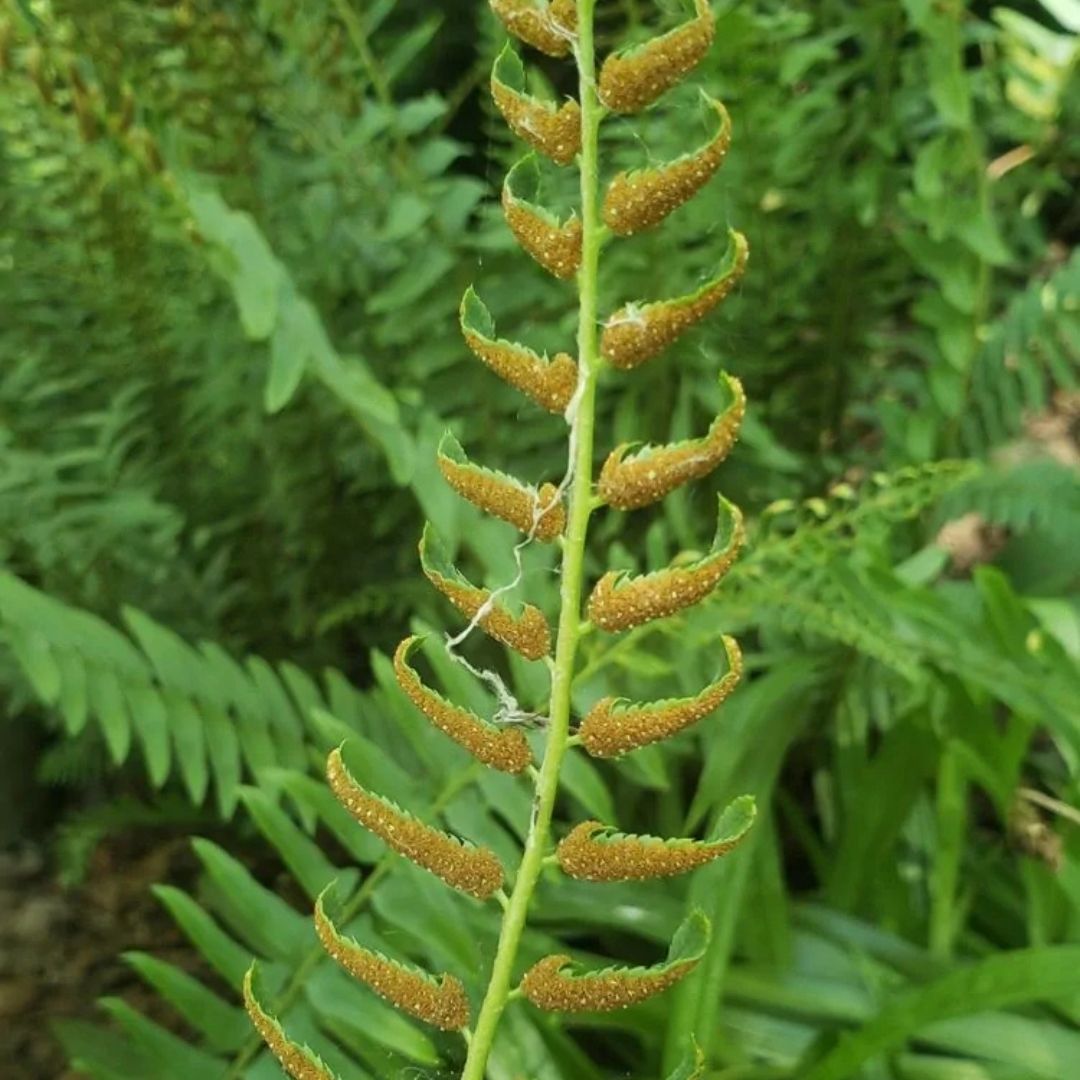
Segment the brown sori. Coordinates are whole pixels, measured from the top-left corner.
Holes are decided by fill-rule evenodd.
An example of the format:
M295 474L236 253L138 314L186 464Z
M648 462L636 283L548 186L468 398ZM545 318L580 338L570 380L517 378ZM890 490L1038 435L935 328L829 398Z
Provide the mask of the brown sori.
M700 289L684 297L641 305L627 305L611 316L605 324L601 339L601 354L616 368L630 370L661 353L683 333L707 315L729 295L744 273L749 253L747 241L743 235L731 230L729 254L719 275Z
M507 224L522 248L553 276L565 280L573 277L579 268L582 248L582 228L580 220L572 215L566 223L559 223L550 215L513 195L508 184L503 184L502 203Z
M245 1006L253 1025L267 1046L293 1080L337 1080L334 1076L312 1052L291 1042L285 1034L280 1024L265 1012L255 997L252 985L253 973L250 969L244 977L243 992Z
M567 353L559 353L549 361L543 360L530 350L504 341L490 341L466 330L464 337L474 354L503 379L547 410L559 414L564 413L572 399L578 380L577 365Z
M480 360L506 382L528 396L543 408L555 413L565 413L575 391L578 380L578 367L569 355L560 353L550 360L521 345L493 337L494 331L488 311L470 288L462 300L460 325L467 345ZM473 317L484 319L490 330L489 334L482 332L471 321Z
M397 852L441 879L453 888L480 899L487 899L502 887L503 870L495 854L485 847L467 846L456 838L421 822L386 800L372 794L360 786L346 769L339 750L334 750L327 760L327 778L335 796L356 820Z
M554 541L565 529L566 515L558 488L552 483L544 483L538 491L526 487L505 474L473 465L465 457L455 440L446 439L440 447L437 459L440 470L449 485L461 496L480 509L514 526L520 531L541 541Z
M621 510L636 509L658 501L682 485L706 475L724 461L737 438L745 412L746 400L740 380L724 374L722 381L730 395L730 405L716 418L705 437L659 447L649 446L628 456L633 444L624 444L613 450L604 463L598 482L598 492L607 504Z
M493 78L491 87L493 100L510 127L518 137L559 165L566 165L573 161L580 149L581 112L577 101L569 100L558 107L538 100L530 95L517 92Z
M710 843L687 840L672 841L650 836L621 835L599 821L587 821L576 826L558 846L557 855L560 866L567 875L576 879L600 882L613 882L675 876L693 870L722 856L734 848L742 838Z
M530 660L540 660L550 653L550 627L543 613L533 605L525 604L520 615L514 617L500 603L490 603L492 596L491 590L477 587L459 577L451 577L429 564L425 556L428 537L426 530L420 545L422 568L431 583L468 619L479 617L479 624L491 637L514 649Z
M742 654L735 639L725 634L723 641L727 656L728 670L722 677L694 696L642 704L628 703L612 697L604 697L593 705L579 727L578 736L590 755L603 758L615 757L678 734L712 713L729 697L740 681L743 669Z
M707 53L714 39L715 23L708 0L695 0L696 16L669 33L654 38L640 45L608 57L601 70L598 87L599 97L608 108L620 113L635 113L649 106L693 69Z
M326 952L351 975L368 986L377 994L403 1011L441 1030L458 1030L467 1026L470 1019L470 1008L463 984L455 976L444 974L437 980L417 969L400 964L341 935L326 915L320 898L316 905L314 920L318 936Z
M617 969L578 976L566 976L562 971L573 962L570 956L560 954L544 958L527 971L521 983L521 990L525 997L538 1007L549 1011L572 1012L605 1012L618 1010L641 1002L664 991L682 979L695 965L696 961L685 961L657 971L643 969L633 972Z
M507 728L495 728L470 711L453 704L426 686L408 662L411 651L422 640L417 636L410 636L400 643L394 655L394 671L399 684L412 703L438 728L483 763L504 772L515 774L522 772L531 763L532 755L527 739L521 730Z
M743 543L744 535L741 512L721 497L722 515L726 512L730 529L726 542L712 554L688 566L672 566L664 570L636 577L617 571L607 572L595 586L588 602L588 617L593 624L609 632L625 630L653 620L674 614L698 602L714 589L734 562Z
M569 54L572 44L572 35L576 26L576 8L565 0L558 0L544 7L538 7L529 0L490 0L492 8L511 34L549 56L560 57Z
M608 228L618 235L630 235L654 226L696 194L718 170L726 157L731 141L731 122L725 107L717 100L708 98L709 103L720 116L721 126L715 137L699 150L659 167L618 173L608 186L603 205L603 219Z

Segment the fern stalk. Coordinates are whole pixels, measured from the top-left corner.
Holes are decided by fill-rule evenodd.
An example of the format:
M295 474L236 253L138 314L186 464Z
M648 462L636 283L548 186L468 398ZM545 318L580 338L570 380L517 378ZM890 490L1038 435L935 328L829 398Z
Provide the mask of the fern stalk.
M662 166L617 174L601 199L599 128L605 112L640 113L676 84L703 58L714 38L714 20L707 0L693 0L693 15L673 30L608 56L597 73L593 27L596 0L554 0L540 7L528 0L490 0L512 35L540 52L576 61L580 99L556 106L529 95L522 61L508 44L492 70L492 97L515 133L556 166L578 165L580 210L564 222L544 206L537 160L526 157L512 168L504 181L503 206L508 225L523 249L555 278L576 280L578 358L541 356L523 344L498 338L490 312L470 287L461 304L461 328L467 345L488 368L568 424L568 472L561 485L534 486L469 460L464 448L448 433L436 454L445 481L466 501L526 534L524 544L561 540L562 552L559 608L554 640L546 614L531 603L512 610L499 599L518 582L494 591L471 583L456 567L429 523L419 545L424 576L470 624L447 644L451 649L478 628L527 660L547 662L551 676L545 747L538 769L522 733L455 704L424 684L408 659L418 639L406 638L395 653L394 672L403 693L437 730L493 769L533 779L533 814L509 897L504 891L505 869L494 851L448 833L356 782L339 748L331 753L326 773L334 795L357 821L395 852L475 901L497 900L502 910L496 952L473 1025L467 986L454 972L433 973L381 953L341 932L353 910L335 916L318 903L315 922L321 944L346 971L402 1011L442 1030L460 1032L468 1048L461 1080L484 1080L507 1002L520 996L540 1010L572 1013L620 1010L669 990L704 957L710 926L701 911L692 911L675 932L665 959L648 967L611 966L583 972L567 954L548 954L521 975L516 968L535 888L546 865L584 881L638 881L688 872L734 849L754 821L753 799L735 800L707 841L623 834L616 823L583 821L556 845L551 826L564 760L572 747L599 758L614 758L677 734L716 710L740 680L742 658L734 639L723 637L727 672L695 695L633 704L609 696L596 703L571 736L571 698L579 641L587 627L613 635L676 613L707 597L729 570L743 543L742 513L721 496L716 537L704 556L639 576L610 571L595 583L583 611L585 556L591 513L599 506L628 511L648 506L721 464L736 439L746 400L737 378L720 373L727 403L704 437L660 447L621 445L611 450L597 483L593 473L596 386L602 366L628 372L662 353L728 296L742 275L749 251L745 237L731 229L728 250L712 278L686 296L648 303L627 303L602 322L597 302L600 252L607 235L626 236L654 226L699 191L722 163L732 131L727 110L705 96L720 125L706 146ZM332 1080L333 1075L313 1052L295 1043L260 1003L251 973L245 982L245 1001L259 1033L295 1080ZM699 1078L705 1059L693 1045L671 1080Z
M536 786L533 817L523 856L504 916L489 982L471 1040L462 1080L483 1080L499 1021L508 1001L515 964L530 905L549 845L552 815L570 735L571 691L580 633L584 561L589 521L593 506L593 454L596 384L598 372L598 271L603 229L599 211L599 127L603 109L597 98L593 30L595 0L578 0L578 39L575 55L579 78L582 136L579 160L582 231L582 257L578 277L578 345L579 383L571 427L572 475L568 523L562 553L559 621L550 695L548 739Z

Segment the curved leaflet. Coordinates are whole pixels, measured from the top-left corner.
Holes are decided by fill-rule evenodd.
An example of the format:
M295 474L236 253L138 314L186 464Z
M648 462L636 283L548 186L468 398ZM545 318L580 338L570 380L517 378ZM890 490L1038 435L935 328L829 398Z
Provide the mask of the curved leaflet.
M505 381L551 412L565 413L578 382L578 367L568 354L560 353L550 360L519 344L496 338L494 324L487 308L470 286L464 295L460 309L460 325L467 344L476 356Z
M702 912L694 911L675 933L666 961L650 967L612 967L597 971L580 973L571 957L562 954L545 957L526 973L521 984L522 993L532 1004L549 1011L574 1012L605 1012L618 1010L648 999L668 989L687 975L704 955L710 932L709 922Z
M524 734L519 729L499 728L487 723L474 713L452 703L425 685L409 663L409 657L422 640L420 636L411 636L401 642L394 655L393 666L398 683L410 700L437 728L483 763L498 770L513 774L521 773L532 761L532 753Z
M534 201L539 195L539 172L534 155L530 155L517 163L507 174L502 191L502 204L507 224L523 249L546 270L557 278L564 280L574 277L580 265L582 246L582 225L575 213L562 223Z
M550 652L550 628L544 615L533 605L525 604L520 615L514 616L500 602L491 603L492 590L476 587L469 582L453 566L430 525L426 525L420 544L420 553L423 572L437 589L468 619L479 618L479 625L492 637L532 660L540 660Z
M722 677L692 697L668 699L650 703L631 703L611 697L602 698L593 705L579 727L578 736L590 755L603 758L614 757L673 736L693 725L717 709L735 689L741 679L743 664L741 652L734 638L724 635L723 640L726 653L728 670Z
M489 849L466 844L458 839L420 821L390 802L365 790L350 774L342 759L339 748L329 754L327 762L327 780L336 797L356 820L401 855L438 877L453 888L479 899L487 899L503 885L503 870L496 857Z
M437 979L418 968L391 960L378 952L365 948L353 939L343 936L325 913L322 894L315 904L314 920L318 937L326 952L351 975L401 1010L439 1029L450 1031L465 1028L469 1024L470 1008L464 987L459 979L446 973Z
M598 821L587 821L575 827L558 846L557 858L565 874L576 879L598 882L641 880L673 876L693 870L727 854L745 837L754 821L756 810L753 797L745 796L732 803L722 815L714 837L705 842L686 839L666 839L650 836L622 834Z
M746 399L740 380L721 372L720 382L728 401L704 437L661 446L646 446L635 451L632 444L623 444L611 452L602 468L598 483L598 493L608 505L621 510L637 509L657 501L688 482L705 476L723 462L737 439L745 411Z
M681 297L642 305L634 303L620 309L606 321L601 339L601 354L616 368L630 370L660 354L688 329L709 314L735 287L745 271L749 253L748 243L742 233L729 229L729 245L727 254L716 276L696 291Z
M616 571L605 574L594 588L588 603L588 615L592 623L609 632L621 631L673 614L697 603L715 588L734 562L744 541L744 531L741 511L720 495L718 527L710 554L688 565L674 565L660 571L638 576Z

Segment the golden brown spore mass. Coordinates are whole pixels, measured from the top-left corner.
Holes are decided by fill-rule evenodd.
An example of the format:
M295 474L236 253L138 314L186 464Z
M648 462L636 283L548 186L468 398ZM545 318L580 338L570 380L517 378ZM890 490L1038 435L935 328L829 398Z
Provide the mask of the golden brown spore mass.
M580 151L581 129L581 111L577 101L569 100L557 108L530 95L518 92L493 78L491 85L493 100L511 129L518 137L559 165L568 165Z
M720 378L729 395L729 405L715 420L705 437L658 447L649 446L630 455L632 444L624 444L613 450L604 463L598 482L598 493L608 505L620 510L636 509L658 501L682 485L706 475L724 461L737 438L745 412L746 398L739 380L725 374Z
M547 9L552 22L555 26L572 36L576 35L578 26L577 11L577 0L552 0Z
M703 719L722 705L739 683L743 669L742 655L735 639L725 635L723 641L727 655L728 671L719 679L694 696L642 704L631 704L612 697L605 697L595 703L582 721L578 734L587 752L594 757L612 758L676 735Z
M295 1080L336 1080L334 1074L309 1050L294 1043L287 1037L278 1021L266 1013L256 999L253 988L253 969L248 969L243 982L243 996L246 1009L254 1027L287 1074Z
M328 782L336 797L356 820L397 852L441 879L453 888L479 899L487 899L503 885L503 870L495 854L485 847L467 846L456 838L421 822L386 800L372 794L361 787L349 773L338 749L329 754L327 766Z
M317 934L326 952L351 975L368 986L377 994L404 1012L441 1030L454 1031L466 1027L470 1019L470 1008L463 984L454 976L445 973L437 980L421 970L395 962L377 952L365 948L352 939L342 936L326 915L320 897L316 905L314 918Z
M598 88L599 96L604 105L618 113L636 113L649 106L693 69L709 51L715 35L715 21L707 0L695 0L696 16L670 32L608 57L601 70Z
M626 1008L663 992L681 980L696 965L696 960L688 960L660 969L614 969L581 975L567 975L564 970L573 963L571 957L559 954L544 958L527 971L521 983L521 990L525 997L536 1006L549 1011L568 1012L608 1012Z
M605 324L601 339L601 354L616 368L630 370L661 353L683 333L706 316L729 295L744 273L748 257L748 245L744 235L731 230L729 251L719 275L694 293L675 299L640 305L627 305L611 316Z
M597 882L615 882L675 876L693 870L722 856L735 847L743 837L711 844L689 840L669 840L648 836L621 835L599 821L587 821L575 827L558 846L557 855L560 866L567 875L576 879Z
M713 553L687 566L672 566L660 571L636 577L617 571L606 573L593 589L588 605L588 617L593 624L608 632L627 630L650 621L674 614L698 602L714 589L735 561L745 538L741 511L721 497L721 529L727 528L726 540L716 539Z
M578 383L578 367L569 355L560 352L551 361L518 344L495 338L489 313L471 288L465 295L461 307L461 327L467 345L482 362L509 384L528 396L540 406L554 413L565 413Z
M525 604L520 615L514 617L499 603L490 604L491 590L476 587L467 581L440 558L428 558L434 546L426 529L420 545L422 568L431 583L468 619L479 617L479 625L492 637L531 660L540 660L550 653L550 628L544 615L533 605Z
M515 618L500 605L495 603L479 620L479 625L492 637L531 660L540 660L550 653L550 628L542 613L535 606L526 604L521 615ZM443 579L437 581L429 576L434 584L467 619L473 619L488 602L492 591Z
M416 635L403 640L396 650L393 663L397 681L414 706L428 718L436 727L486 765L511 774L521 773L532 762L532 753L524 733L516 728L495 728L470 711L453 704L424 684L409 663L410 652L422 641Z
M522 532L544 542L555 540L565 529L566 516L558 488L550 483L543 484L539 491L529 488L503 473L475 466L468 461L455 439L447 438L441 443L437 459L440 470L447 482L457 493L480 509L514 526Z
M558 57L566 56L571 51L573 34L576 28L576 8L571 12L571 5L563 0L541 7L528 0L490 0L492 8L511 34L549 56Z
M560 165L566 165L573 161L581 147L581 110L577 101L569 100L560 106L539 99L528 93L524 66L518 53L507 43L493 65L491 80L491 90L494 102L515 134L541 153Z
M542 359L529 349L504 341L492 341L466 329L464 334L466 342L477 357L508 383L551 412L561 414L566 411L577 385L578 369L572 358L566 353L559 353L550 361Z
M608 186L603 205L603 220L610 230L619 235L630 235L654 226L696 194L718 170L727 155L731 140L731 120L722 103L708 97L709 104L719 113L721 126L715 137L699 150L659 167L618 173Z
M573 215L564 223L560 223L527 202L513 197L508 184L503 186L502 203L507 224L522 248L552 275L562 280L572 279L580 266L582 246L582 227L580 219Z

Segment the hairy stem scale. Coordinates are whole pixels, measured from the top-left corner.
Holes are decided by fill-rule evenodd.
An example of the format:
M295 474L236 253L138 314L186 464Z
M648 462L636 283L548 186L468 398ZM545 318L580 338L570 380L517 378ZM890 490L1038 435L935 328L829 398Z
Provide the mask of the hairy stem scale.
M531 826L513 890L504 916L489 983L473 1032L461 1080L483 1080L499 1022L508 1001L515 964L531 900L548 854L552 816L558 789L560 772L569 744L572 680L580 635L584 561L589 520L594 506L592 475L596 384L600 362L598 351L598 266L603 227L599 209L599 130L602 108L597 98L593 30L595 0L578 0L578 39L575 52L579 75L582 137L579 157L582 231L582 257L577 279L579 299L578 338L579 386L570 408L572 456L568 522L561 562L560 611L551 686L547 744L536 787Z

